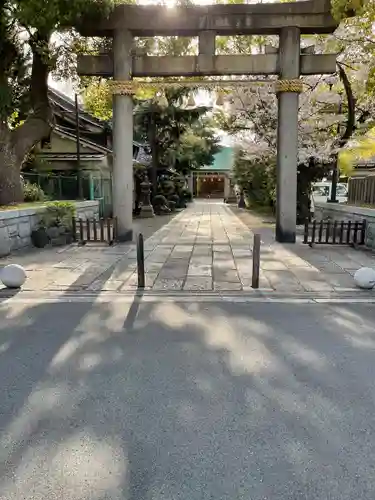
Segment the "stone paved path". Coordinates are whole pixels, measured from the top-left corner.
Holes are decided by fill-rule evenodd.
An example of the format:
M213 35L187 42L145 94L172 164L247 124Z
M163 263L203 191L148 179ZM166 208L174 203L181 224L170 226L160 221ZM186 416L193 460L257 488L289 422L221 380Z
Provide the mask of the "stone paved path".
M206 291L251 291L253 233L250 227L260 230L253 217L248 224L239 219L229 207L220 202L210 201L196 201L148 238L145 243L146 289L157 291L185 291L189 292ZM136 249L134 243L109 247L87 245L83 247L72 246L59 250L53 249L21 255L15 255L0 261L0 263L19 262L27 268L28 278L24 290L65 291L134 291L137 286L136 261ZM262 233L261 270L260 285L263 290L289 293L316 292L355 291L352 275L361 266L375 266L375 257L371 254L343 247L318 247L314 249L304 246L300 242L295 245L282 245L275 243L272 236L273 229Z

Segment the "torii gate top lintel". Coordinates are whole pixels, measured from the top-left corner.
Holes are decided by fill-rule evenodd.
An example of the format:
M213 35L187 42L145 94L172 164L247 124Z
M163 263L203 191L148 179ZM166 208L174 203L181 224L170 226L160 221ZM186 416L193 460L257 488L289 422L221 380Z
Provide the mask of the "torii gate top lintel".
M202 31L214 31L216 35L250 35L255 34L278 35L284 26L291 26L299 28L301 34L324 34L331 33L339 26L330 13L330 0L308 0L295 2L279 3L241 4L218 4L202 6L197 5L171 8L153 5L134 5L122 4L115 7L108 18L104 18L98 23L91 23L84 20L77 28L83 36L112 36L114 31L121 29L129 30L133 36L147 37L158 36L196 36Z

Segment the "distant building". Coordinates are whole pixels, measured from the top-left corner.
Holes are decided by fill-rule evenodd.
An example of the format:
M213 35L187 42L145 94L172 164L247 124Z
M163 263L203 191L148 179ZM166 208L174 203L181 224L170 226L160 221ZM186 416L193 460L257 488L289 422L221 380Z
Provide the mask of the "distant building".
M375 174L375 157L365 160L360 161L354 165L353 171L351 172L350 177L362 177Z
M231 180L230 179L234 161L234 151L232 147L227 147L223 146L221 150L214 156L214 160L213 165L205 166L192 173L192 181L190 181L190 189L192 189L194 196L204 198L226 198L229 196Z
M69 171L77 169L77 131L75 101L55 89L49 88L49 98L53 112L55 124L48 139L43 141L37 149L37 155L47 161L54 171ZM80 167L82 171L99 174L106 178L110 177L112 166L112 123L99 120L79 107L78 120L80 140ZM150 158L145 149L141 144L134 142L133 157L135 162L149 164Z
M77 123L75 102L71 98L52 88L49 88L49 98L54 117L54 125L49 137L41 142L35 149L36 157L42 160L38 165L38 184L44 173L59 175L60 181L63 177L64 187L68 183L67 179L75 175L78 180L78 173L82 180L84 189L83 196L89 199L102 199L107 211L110 210L112 199L112 184L111 177L113 157L112 144L112 123L100 120L85 111L79 105L78 114L79 140L79 166L77 156ZM146 148L148 147L134 141L133 146L133 166L138 164L148 166L151 162L151 157ZM66 198L71 193L77 195L78 186L72 186L72 182L70 182L69 194L62 194ZM42 187L48 190L50 183L45 178ZM52 182L53 186L49 191L57 196L56 187ZM35 182L34 178L31 174L31 181Z

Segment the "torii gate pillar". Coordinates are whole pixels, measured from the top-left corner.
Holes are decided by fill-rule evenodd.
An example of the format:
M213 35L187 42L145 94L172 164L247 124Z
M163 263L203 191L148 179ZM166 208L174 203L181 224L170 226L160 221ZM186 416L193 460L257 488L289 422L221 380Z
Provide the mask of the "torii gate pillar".
M297 81L294 89L292 84L288 90L280 88L278 95L278 117L277 140L277 189L276 212L276 241L286 243L296 243L296 221L297 187L298 143L298 121L299 87ZM300 78L300 30L296 27L287 27L281 29L279 40L280 79L289 82Z
M133 105L132 94L118 94L113 96L113 150L114 154L113 165L113 207L114 217L117 217L118 231L118 237L119 241L128 241L132 240L133 182ZM114 31L113 46L113 51L114 59L113 63L114 79L122 81L131 80L132 72L132 52L133 38L130 31L123 29L118 29Z

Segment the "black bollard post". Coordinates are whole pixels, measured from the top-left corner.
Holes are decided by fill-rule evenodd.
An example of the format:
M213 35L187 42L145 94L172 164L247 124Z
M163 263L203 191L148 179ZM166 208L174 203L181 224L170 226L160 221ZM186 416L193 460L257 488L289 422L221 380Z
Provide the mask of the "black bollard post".
M144 242L143 235L139 233L137 240L137 260L138 282L138 288L140 289L144 289L145 285L145 277L144 256Z
M253 263L252 272L252 288L257 289L259 288L260 262L260 251L261 239L260 234L254 234L253 246L252 265Z

